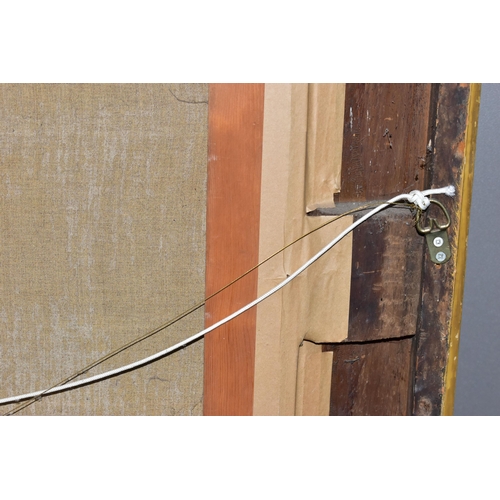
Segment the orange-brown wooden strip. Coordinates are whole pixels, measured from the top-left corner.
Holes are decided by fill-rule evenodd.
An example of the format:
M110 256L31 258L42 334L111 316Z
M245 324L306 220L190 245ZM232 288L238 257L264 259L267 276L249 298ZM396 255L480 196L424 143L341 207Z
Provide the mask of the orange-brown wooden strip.
M259 235L264 92L264 84L211 84L209 90L209 121L207 215L206 294L210 295L255 265L258 261ZM204 415L252 415L254 374L256 312L254 308L205 337L204 394ZM255 299L257 291L257 272L254 272L207 302L205 309L205 323L207 327Z

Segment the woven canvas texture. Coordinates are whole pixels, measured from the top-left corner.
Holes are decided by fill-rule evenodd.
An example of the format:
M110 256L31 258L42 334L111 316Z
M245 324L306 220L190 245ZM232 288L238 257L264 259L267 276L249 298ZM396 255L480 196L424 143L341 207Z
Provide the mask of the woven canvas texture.
M204 298L208 86L200 84L2 84L0 94L0 398L47 388L108 352L158 326ZM199 415L202 411L203 344L202 340L166 358L135 371L76 390L44 398L21 412L25 415ZM117 367L157 352L203 328L203 308L187 319L92 370L91 375ZM2 414L14 406L0 407Z

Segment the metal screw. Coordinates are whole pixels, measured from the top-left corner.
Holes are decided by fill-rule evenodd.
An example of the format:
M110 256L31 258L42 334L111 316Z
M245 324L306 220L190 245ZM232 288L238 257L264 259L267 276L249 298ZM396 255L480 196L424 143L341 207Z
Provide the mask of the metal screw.
M446 254L443 252L438 252L436 255L436 260L438 260L440 262L444 261L446 258Z
M436 247L440 247L442 246L444 242L443 238L439 237L435 237L437 238L434 238L433 243L435 246Z

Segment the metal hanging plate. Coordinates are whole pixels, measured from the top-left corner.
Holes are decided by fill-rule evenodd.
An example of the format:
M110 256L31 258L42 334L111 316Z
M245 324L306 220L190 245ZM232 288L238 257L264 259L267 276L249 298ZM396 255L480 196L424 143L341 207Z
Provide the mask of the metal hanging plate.
M416 228L420 234L425 235L432 262L438 264L442 264L448 261L451 257L451 250L448 238L447 229L450 225L451 221L448 212L441 202L433 199L429 199L430 203L438 206L445 217L445 222L440 222L435 218L429 218L430 225L426 227L422 227L422 219L421 221L422 212L420 209L417 213Z
M451 251L449 243L447 231L445 229L430 232L425 234L426 239L430 254L431 259L434 263L438 264L442 264L448 261L451 257Z

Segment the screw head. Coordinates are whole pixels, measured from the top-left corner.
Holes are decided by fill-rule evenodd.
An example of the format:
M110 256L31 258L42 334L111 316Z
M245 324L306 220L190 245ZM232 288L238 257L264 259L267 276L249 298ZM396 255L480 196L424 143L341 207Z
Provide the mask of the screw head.
M433 243L435 247L440 247L442 246L444 242L443 238L439 237L435 237L437 238L434 238Z
M446 254L443 252L438 252L436 255L436 260L439 262L443 262L446 258Z

